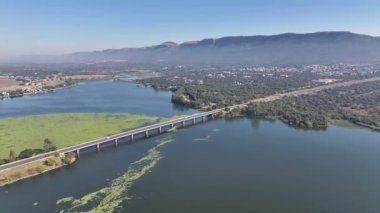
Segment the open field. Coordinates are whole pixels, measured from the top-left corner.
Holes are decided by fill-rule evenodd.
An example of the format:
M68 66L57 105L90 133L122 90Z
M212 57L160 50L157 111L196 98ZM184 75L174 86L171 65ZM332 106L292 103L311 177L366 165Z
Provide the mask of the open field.
M7 158L11 149L17 153L23 150L29 148L33 149L42 148L44 139L47 138L51 139L57 148L61 148L87 141L118 133L122 131L140 126L146 123L150 123L154 122L159 118L142 115L133 115L125 113L74 113L70 114L52 114L29 116L12 118L0 119L0 158Z
M0 91L6 91L15 89L19 88L19 82L16 81L16 80L5 78L0 78Z

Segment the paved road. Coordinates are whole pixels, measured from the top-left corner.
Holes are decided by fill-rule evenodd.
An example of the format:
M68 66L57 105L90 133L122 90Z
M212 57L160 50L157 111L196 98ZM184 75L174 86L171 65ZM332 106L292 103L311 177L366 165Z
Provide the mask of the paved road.
M373 77L375 78L371 78L359 80L355 80L343 82L329 84L310 88L300 89L295 91L284 93L272 95L263 98L259 98L245 103L232 106L229 108L239 108L244 107L250 104L250 103L267 102L274 101L282 98L285 97L297 96L302 95L314 94L320 91L331 89L344 86L349 86L357 84L376 81L380 81L380 77Z

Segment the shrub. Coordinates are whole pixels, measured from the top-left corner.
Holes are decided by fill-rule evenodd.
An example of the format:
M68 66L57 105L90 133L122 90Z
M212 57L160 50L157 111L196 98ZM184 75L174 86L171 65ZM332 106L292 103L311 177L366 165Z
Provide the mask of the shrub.
M45 160L44 163L46 166L53 166L57 165L57 163L53 158L49 158Z
M19 179L21 177L21 173L20 172L16 172L16 173L11 174L11 177L14 179Z
M71 152L66 154L65 155L65 156L62 160L64 164L71 164L75 158L75 156L76 158L75 153Z
M35 170L31 168L30 168L28 169L27 170L27 174L31 175L34 174Z
M28 158L38 154L40 154L44 152L44 150L40 149L26 149L22 151L21 151L17 158L20 159Z
M57 148L49 138L45 138L44 141L43 146L43 150L44 148L45 152L53 151L57 149Z
M39 166L37 166L35 170L39 173L42 173L44 171L43 167Z
M0 165L4 164L9 163L9 159L0 159Z

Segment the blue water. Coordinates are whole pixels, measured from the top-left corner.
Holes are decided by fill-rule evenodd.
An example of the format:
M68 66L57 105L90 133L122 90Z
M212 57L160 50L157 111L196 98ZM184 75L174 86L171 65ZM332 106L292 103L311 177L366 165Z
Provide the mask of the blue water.
M132 84L121 82L114 82L111 80L102 80L100 81L89 81L80 83L80 85L70 88L60 89L55 92L35 95L12 99L7 99L0 102L0 118L38 114L57 113L82 112L126 112L134 114L143 114L166 117L170 117L176 115L196 112L196 110L175 106L171 102L171 92L154 90L150 88L142 88Z
M332 126L325 131L306 131L290 128L281 122L250 119L221 119L198 125L170 134L175 141L165 146L161 151L163 158L151 171L136 181L128 193L133 199L122 203L123 211L136 213L155 212L175 213L210 212L226 213L235 212L255 212L276 213L280 212L301 213L376 213L380 212L380 134L364 129L350 129ZM169 135L162 135L128 145L120 145L117 149L110 147L98 153L85 154L73 165L0 188L0 212L57 212L63 208L55 204L58 199L71 196L78 198L108 186L111 181L127 171L129 164L139 159L146 154L147 150L156 145L155 141ZM126 112L168 117L177 114L194 112L195 110L177 109L170 102L171 93L144 88L139 88L134 85L109 81L84 82L78 87L60 90L55 93L27 97L0 102L1 117L5 117L44 113L69 112Z

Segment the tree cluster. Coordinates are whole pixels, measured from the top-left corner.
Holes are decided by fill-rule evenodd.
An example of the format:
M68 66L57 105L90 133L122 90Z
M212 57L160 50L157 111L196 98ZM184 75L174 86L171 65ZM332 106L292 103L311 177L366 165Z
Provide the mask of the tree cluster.
M17 160L28 158L32 157L32 156L56 150L57 148L50 139L46 138L43 143L43 149L26 149L21 151L18 155L12 150L10 150L9 157L6 159L0 159L0 165L4 164Z

